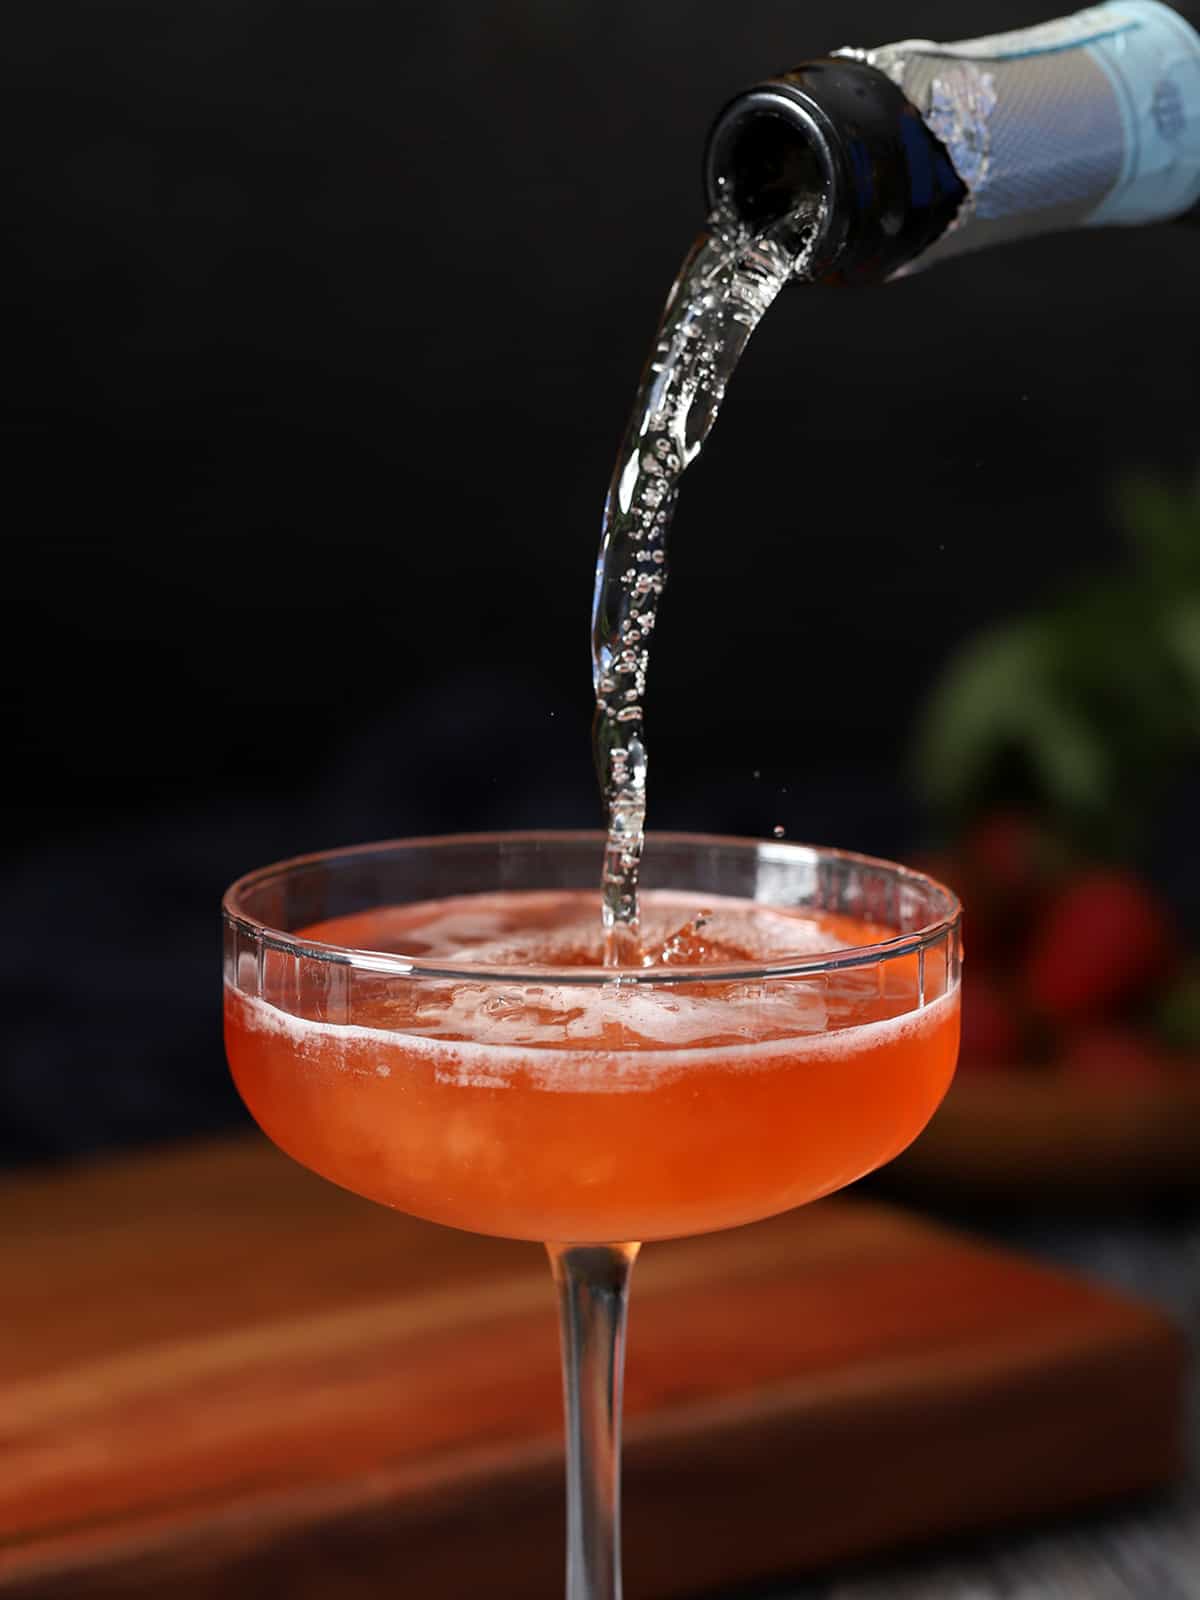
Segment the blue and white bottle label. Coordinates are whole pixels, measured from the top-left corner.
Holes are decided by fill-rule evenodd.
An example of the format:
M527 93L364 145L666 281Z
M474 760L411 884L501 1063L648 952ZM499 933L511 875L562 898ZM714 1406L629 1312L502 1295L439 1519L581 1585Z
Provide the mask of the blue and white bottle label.
M1094 6L1076 14L1027 28L966 41L946 43L915 39L884 47L888 50L979 61L1005 61L1078 47L1095 42L1132 25L1134 7L1120 4Z
M1117 0L1031 28L960 43L911 40L855 55L884 71L902 88L947 149L970 194L953 228L931 251L935 258L979 245L1050 230L1097 224L1139 224L1179 215L1200 201L1200 36L1180 15L1158 0Z
M1126 128L1125 163L1119 179L1088 221L1095 224L1140 224L1180 214L1200 200L1200 35L1176 12L1155 0L1131 0L1126 4L1101 9L1129 16L1128 25L1092 41L1085 48L1108 75Z

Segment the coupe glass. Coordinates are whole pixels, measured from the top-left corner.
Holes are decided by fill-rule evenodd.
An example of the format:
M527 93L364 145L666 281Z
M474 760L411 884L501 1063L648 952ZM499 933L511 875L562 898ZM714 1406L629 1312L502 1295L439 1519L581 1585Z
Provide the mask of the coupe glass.
M793 959L638 969L488 964L487 953L446 964L416 951L339 945L337 919L435 899L501 891L595 891L604 840L599 833L519 833L399 841L313 855L263 869L238 881L224 897L225 1043L238 1089L261 1127L289 1155L336 1183L373 1200L459 1229L546 1242L560 1299L567 1442L567 1600L619 1598L619 1450L625 1319L630 1273L641 1242L748 1224L837 1190L897 1155L923 1129L950 1083L958 1046L961 912L953 894L924 876L881 860L785 843L659 833L647 841L642 887L747 899L765 906L846 914L895 931L881 942Z

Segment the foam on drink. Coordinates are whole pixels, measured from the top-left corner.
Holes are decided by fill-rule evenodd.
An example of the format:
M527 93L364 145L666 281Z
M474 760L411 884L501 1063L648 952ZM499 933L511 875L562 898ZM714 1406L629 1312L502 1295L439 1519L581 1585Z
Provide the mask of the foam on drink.
M833 913L794 912L727 897L658 891L644 895L642 935L648 951L641 971L672 969L676 982L638 983L618 976L591 984L530 980L530 968L600 969L604 957L594 894L571 891L532 891L466 896L351 915L310 926L302 935L323 943L405 957L440 966L520 971L511 989L472 977L414 976L408 982L358 973L354 1024L318 1021L286 1011L289 997L308 1013L312 1008L282 980L276 1000L238 996L247 1028L285 1038L297 1056L343 1072L391 1076L385 1056L402 1042L405 1055L432 1067L441 1081L577 1093L645 1091L718 1058L724 1068L762 1068L803 1040L806 1055L828 1057L937 1024L914 1003L915 957L881 968L792 977L725 977L723 967L802 961L890 938L890 928ZM673 963L683 939L688 961ZM263 979L270 996L270 960Z

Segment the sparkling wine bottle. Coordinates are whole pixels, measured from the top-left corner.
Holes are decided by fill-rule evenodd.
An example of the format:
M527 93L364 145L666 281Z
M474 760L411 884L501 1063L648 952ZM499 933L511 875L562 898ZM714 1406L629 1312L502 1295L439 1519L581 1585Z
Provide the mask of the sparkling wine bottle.
M839 283L874 283L976 247L1071 227L1200 217L1200 35L1179 13L1156 0L1114 0L1062 19L1010 33L950 45L915 39L870 50L846 49L803 64L739 95L720 113L709 137L705 166L709 201L754 229L777 225L793 212L811 215L813 199L825 197L823 232L809 259L808 277Z

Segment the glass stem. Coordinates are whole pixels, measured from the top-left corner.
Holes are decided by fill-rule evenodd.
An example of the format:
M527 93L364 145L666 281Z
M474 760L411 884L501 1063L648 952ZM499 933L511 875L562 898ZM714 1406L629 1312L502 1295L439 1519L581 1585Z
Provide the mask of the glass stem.
M590 1245L547 1245L559 1293L567 1451L567 1600L621 1600L619 1496L621 1421L628 1283L639 1248L638 1244Z

